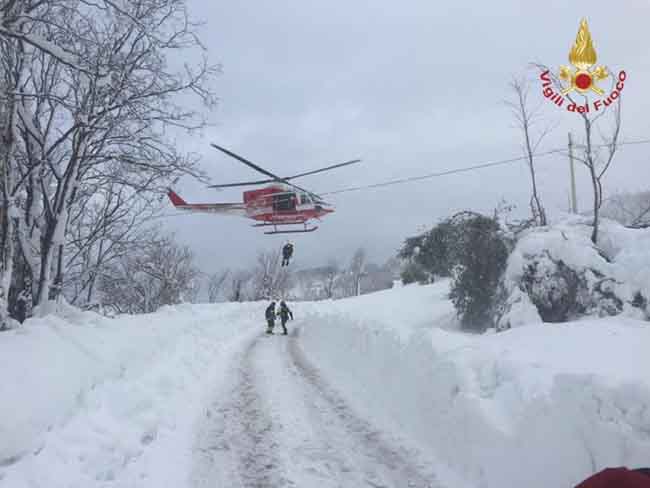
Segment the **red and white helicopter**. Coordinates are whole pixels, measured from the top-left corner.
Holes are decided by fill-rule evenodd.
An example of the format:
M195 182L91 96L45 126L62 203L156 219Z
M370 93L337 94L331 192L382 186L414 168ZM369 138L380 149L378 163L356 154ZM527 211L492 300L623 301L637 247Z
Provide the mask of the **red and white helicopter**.
M272 231L264 232L268 234L299 233L316 231L317 226L308 226L309 220L318 219L334 211L333 207L316 194L291 183L290 180L326 171L360 162L360 160L353 160L283 178L279 177L244 158L216 144L210 144L215 148L232 157L268 177L268 179L244 182L214 185L208 187L213 188L225 188L232 187L271 184L261 189L243 192L243 203L200 203L192 204L188 203L172 190L168 189L168 195L175 208L192 212L211 213L242 216L256 221L253 227L273 227ZM302 225L303 229L278 230L278 226L290 226L292 225Z

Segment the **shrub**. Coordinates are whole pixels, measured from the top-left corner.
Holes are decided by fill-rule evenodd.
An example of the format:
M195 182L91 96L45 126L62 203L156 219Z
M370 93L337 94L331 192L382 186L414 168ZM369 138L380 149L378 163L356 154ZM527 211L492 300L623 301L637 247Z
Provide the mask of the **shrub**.
M505 268L508 255L507 239L503 236L497 219L473 213L464 212L449 219L456 237L453 253L454 270L450 296L461 319L463 329L481 332L493 324L491 314L494 296L500 278Z
M427 283L429 277L427 273L423 270L421 266L413 262L409 262L401 273L401 279L404 284L409 284L417 282L423 284Z
M410 261L402 273L403 283L425 282L435 276L452 276L452 283L450 296L459 315L463 326L467 330L482 331L491 325L491 315L494 294L508 256L508 240L503 234L497 219L472 212L462 212L441 222L425 233L408 238L397 256Z
M408 260L409 264L402 274L413 281L424 282L432 281L434 276L450 276L454 265L452 252L456 239L454 225L447 220L440 223L427 232L406 239L398 254L399 258ZM417 275L415 279L410 278Z

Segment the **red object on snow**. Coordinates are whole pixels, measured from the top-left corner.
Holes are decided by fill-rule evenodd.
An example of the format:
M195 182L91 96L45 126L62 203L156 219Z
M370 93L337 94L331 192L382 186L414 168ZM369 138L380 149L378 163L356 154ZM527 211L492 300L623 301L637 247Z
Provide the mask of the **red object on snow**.
M629 470L623 466L618 468L607 468L599 472L580 483L574 488L650 488L650 476L636 471Z

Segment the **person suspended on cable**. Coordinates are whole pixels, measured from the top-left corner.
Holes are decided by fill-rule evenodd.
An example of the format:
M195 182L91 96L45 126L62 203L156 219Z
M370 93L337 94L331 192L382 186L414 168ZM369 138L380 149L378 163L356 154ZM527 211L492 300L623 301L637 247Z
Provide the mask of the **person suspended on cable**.
M287 242L283 247L282 252L283 256L282 265L280 266L287 266L289 265L289 261L292 256L293 252L293 245L288 240Z
M283 299L280 303L280 309L279 313L283 330L283 335L288 335L287 329L285 324L289 319L293 320L293 314L287 305Z
M265 316L267 323L267 327L266 334L272 334L275 323L276 316L275 307L275 301L272 301L265 311Z

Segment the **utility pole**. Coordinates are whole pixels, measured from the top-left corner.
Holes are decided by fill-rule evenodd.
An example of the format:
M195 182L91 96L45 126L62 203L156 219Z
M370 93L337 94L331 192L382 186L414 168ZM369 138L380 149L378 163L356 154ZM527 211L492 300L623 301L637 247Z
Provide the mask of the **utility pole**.
M568 138L568 146L570 169L570 177L571 199L571 212L575 214L578 212L577 207L576 187L575 182L575 175L573 153L573 149L572 136L569 131Z

